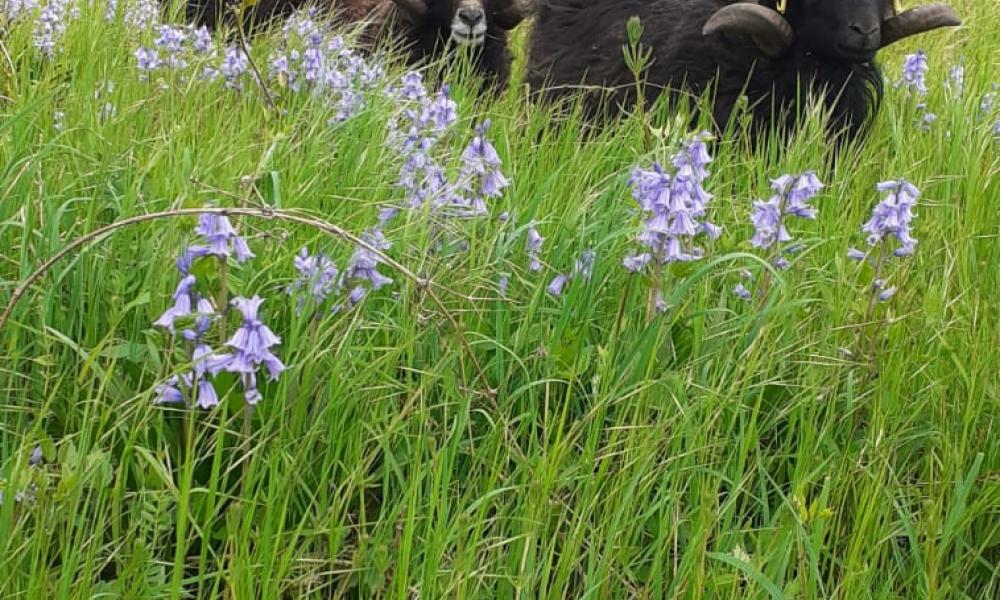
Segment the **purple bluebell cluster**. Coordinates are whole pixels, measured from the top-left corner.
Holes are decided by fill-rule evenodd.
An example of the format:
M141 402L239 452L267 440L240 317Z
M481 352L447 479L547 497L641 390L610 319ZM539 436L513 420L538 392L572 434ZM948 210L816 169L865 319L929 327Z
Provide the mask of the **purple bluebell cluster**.
M250 64L249 59L242 47L234 45L226 47L223 51L223 57L216 71L206 71L206 75L210 74L216 74L221 75L225 82L225 87L236 90L244 90L243 76L248 73Z
M510 183L502 171L502 161L487 135L491 122L485 121L474 127L475 135L460 155L458 173L454 181L447 176L448 147L440 141L450 134L458 118L458 105L451 97L448 86L443 86L434 94L429 93L419 72L413 71L403 75L398 85L391 87L388 92L403 108L389 124L388 144L402 159L397 185L405 195L401 203L382 209L379 220L383 225L388 223L403 209L429 208L431 217L457 218L464 219L482 217L488 214L487 201L499 198Z
M742 283L738 283L735 287L733 291L734 295L743 300L751 301L752 294L748 288Z
M928 59L925 51L921 49L914 53L905 56L904 61L902 78L899 84L918 94L923 95L927 93L928 89L926 85L926 75L928 71Z
M904 179L896 181L887 181L877 184L877 190L885 195L874 209L871 218L863 225L862 230L868 234L867 242L870 247L879 246L893 237L900 244L892 252L897 257L913 255L918 241L912 237L912 221L915 215L913 211L921 192L912 184Z
M938 118L936 114L928 110L926 103L921 102L916 105L916 107L920 114L917 119L917 128L923 131L930 131L932 125L936 122Z
M918 241L912 237L912 221L915 215L913 211L921 192L912 184L904 179L896 181L885 181L877 185L878 191L884 194L883 199L875 207L871 217L862 227L862 231L867 234L868 253L855 248L849 248L848 255L851 259L859 261L868 261L875 267L875 278L872 285L872 295L882 301L889 301L897 292L897 288L888 284L881 274L891 256L902 257L913 255ZM889 243L894 238L899 245L890 251Z
M211 349L202 339L217 316L211 302L194 290L197 282L195 275L183 275L173 296L174 304L163 313L153 324L169 331L171 335L176 335L176 325L177 321L190 322L190 326L184 329L180 336L190 354L193 365L192 371L179 375L174 375L156 387L156 403L182 403L185 398L185 389L193 395L191 399L197 407L208 408L218 404L218 396L212 382L206 377L208 361L212 353Z
M927 56L924 50L918 50L917 52L906 56L904 61L902 78L898 85L902 86L917 97L921 98L927 94L926 76L929 68ZM931 127L937 120L937 115L929 110L925 101L917 101L916 108L919 114L916 120L916 128L923 131L930 131ZM964 86L964 67L957 65L950 71L949 85L960 95L961 86Z
M36 19L33 34L33 41L35 46L44 56L51 57L55 55L64 36L67 28L71 10L70 5L71 0L48 0Z
M365 107L365 96L379 87L385 75L380 65L368 61L346 45L343 38L332 34L326 25L315 20L316 9L296 12L284 23L281 47L271 54L268 61L268 76L274 86L297 92L305 91L330 103L335 111L330 123L346 121L360 112Z
M404 107L401 113L389 123L389 145L403 160L397 185L406 194L401 206L411 210L428 204L435 208L451 204L455 191L445 174L445 170L434 151L442 137L447 134L457 120L457 104L451 99L449 89L445 86L436 95L429 94L425 87L420 72L410 72L403 75L400 86L390 89L390 94L396 97ZM383 214L383 222L398 213L398 208L393 207Z
M14 494L13 499L15 503L33 503L37 500L38 485L33 481L32 481L23 489L18 489ZM44 452L40 446L35 446L29 455L28 462L29 469L38 469L44 467L45 459ZM0 507L3 507L4 497L4 490L0 490Z
M807 171L800 174L784 175L771 180L772 196L767 200L758 200L754 204L750 219L755 231L749 243L754 247L768 251L770 260L779 269L787 269L790 263L784 255L798 252L801 246L787 243L794 239L788 231L786 221L790 218L814 220L819 212L810 203L825 186L818 178L814 171ZM740 299L748 300L752 298L752 293L744 283L739 283L732 292ZM752 279L752 274L745 272L742 277L747 280Z
M242 324L226 343L232 352L226 354L209 356L205 368L214 375L224 371L238 374L244 391L244 398L249 405L256 405L262 398L257 386L257 373L262 367L266 370L271 381L277 380L285 368L284 364L270 349L282 341L259 319L259 309L264 300L258 296L250 298L238 297L232 300L231 305L239 311L242 317Z
M814 220L818 211L808 203L823 189L824 185L812 170L798 175L784 175L771 181L771 186L774 193L768 200L755 202L751 220L756 232L750 241L751 245L757 248L775 251L774 264L781 269L788 266L787 260L780 255L781 252L795 252L796 246L782 248L781 245L793 239L786 229L786 219L791 217Z
M237 232L226 215L206 213L200 216L198 224L194 231L203 238L207 248L206 254L216 256L224 260L233 255L238 263L245 262L255 256L249 248L247 243Z
M636 238L646 250L636 255L626 257L623 261L625 268L632 272L639 272L652 263L661 265L673 262L698 260L705 252L692 243L699 234L705 234L711 239L717 239L721 234L721 228L705 220L707 206L712 197L702 186L708 176L707 165L712 161L702 134L685 142L672 159L674 174L666 173L660 164L654 164L652 170L634 169L629 182L632 187L632 194L644 215L643 230Z
M310 254L308 248L303 247L294 259L294 266L300 277L286 288L286 293L297 300L297 308L300 312L306 304L307 297L311 297L314 307L318 308L325 302L328 297L339 294L343 287L344 277L332 259L321 253L316 255Z
M126 26L136 31L144 31L151 30L160 23L160 7L157 0L126 0L124 15L124 22ZM106 20L113 21L117 14L117 0L112 0L105 14Z
M214 39L205 27L195 28L191 26L179 27L164 24L156 27L153 46L140 46L135 51L136 64L141 80L149 80L153 73L171 71L179 73L181 81L188 75L184 72L195 59L201 63L214 61L217 55ZM233 66L233 62L247 61L238 48L233 48L228 60L224 60L219 69L209 63L203 67L202 79L214 79L224 72L228 73L227 82L233 87L242 87L239 78L246 70L246 64Z
M476 127L476 135L463 152L461 158L462 166L458 181L464 197L468 201L470 213L474 215L487 215L486 200L499 198L510 182L501 171L502 162L495 148L486 136L491 121L487 120Z
M262 300L256 297L249 299L238 297L231 304L243 314L243 325L227 343L232 352L217 355L205 339L213 322L221 318L208 298L197 291L197 278L192 272L194 261L210 256L223 263L232 257L240 264L254 256L245 241L236 231L226 216L213 213L202 213L195 231L202 243L191 245L182 252L175 263L181 278L173 297L173 304L154 322L155 326L165 329L173 336L177 336L178 323L184 323L179 337L193 364L192 370L169 378L155 388L157 403L182 403L189 400L196 407L208 409L220 403L212 379L222 371L237 373L243 385L246 401L253 405L261 398L256 383L256 371L263 365L275 380L285 367L269 349L281 341L258 319L257 313Z
M7 24L11 24L32 15L39 5L38 0L0 0L0 15L3 15ZM2 25L0 31L3 31Z

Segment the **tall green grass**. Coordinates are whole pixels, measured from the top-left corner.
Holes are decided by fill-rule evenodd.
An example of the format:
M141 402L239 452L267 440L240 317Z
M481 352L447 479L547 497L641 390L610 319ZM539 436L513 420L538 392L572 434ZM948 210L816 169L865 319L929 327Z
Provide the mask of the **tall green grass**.
M469 225L469 252L443 258L427 251L428 229L415 218L387 230L395 260L455 292L438 291L442 304L397 272L395 285L312 327L284 295L295 253L305 244L345 261L352 247L308 227L265 219L238 218L258 258L226 275L230 290L265 296L264 318L284 340L276 350L289 368L248 421L237 390L216 411L188 413L152 404L153 385L182 367L151 323L167 306L177 279L172 260L190 238L193 218L152 221L119 230L58 263L25 296L0 334L0 598L220 597L235 598L995 598L1000 592L1000 452L994 423L1000 394L1000 249L1000 145L977 109L998 76L1000 14L992 2L959 0L964 28L927 34L882 53L887 78L896 80L903 54L923 46L931 58L929 108L940 117L929 132L918 132L913 99L892 88L868 143L829 165L817 124L779 155L722 142L713 165L711 218L727 229L700 263L670 274L671 311L647 325L645 286L620 268L636 225L626 180L630 168L666 156L666 145L647 153L635 120L587 139L575 117L557 122L545 108L529 105L516 84L498 100L477 104L468 78L451 77L463 119L452 143L457 151L485 116L513 183L487 220ZM272 114L258 96L177 80L165 89L137 79L127 33L104 22L96 5L70 26L62 55L46 63L31 50L30 28L14 28L0 41L0 303L39 265L76 237L127 217L179 207L262 205L303 212L358 232L374 224L378 205L394 198L396 165L382 143L394 106L380 100L343 126L327 127L329 109L309 100L283 100L284 114ZM761 269L748 252L750 203L768 192L768 177L813 168L829 186L817 201L819 219L795 229L807 246L759 307L731 294L743 268ZM902 176L924 191L916 224L917 254L894 267L900 293L865 323L870 272L845 258L877 198L875 182ZM556 299L544 287L588 247L598 252L593 279L575 281ZM546 239L541 275L528 271L522 233L533 221ZM944 87L948 67L961 58L966 66L966 93L958 99ZM104 121L95 90L109 80L117 113ZM865 335L874 335L878 367L870 368L857 347ZM36 444L46 452L45 467L27 466ZM263 60L272 40L260 39L253 54ZM12 501L34 483L34 501ZM505 298L496 282L511 275Z

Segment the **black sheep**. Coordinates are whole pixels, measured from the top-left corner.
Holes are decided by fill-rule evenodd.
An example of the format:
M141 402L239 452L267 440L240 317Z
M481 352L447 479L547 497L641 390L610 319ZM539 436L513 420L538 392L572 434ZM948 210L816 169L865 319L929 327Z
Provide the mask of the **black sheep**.
M297 10L311 5L343 22L358 22L368 19L371 23L368 37L371 44L384 37L406 49L408 60L413 63L442 56L450 46L463 45L475 48L471 58L476 72L485 78L492 89L502 89L510 75L511 57L508 46L508 32L519 24L527 15L530 0L314 0L259 0L244 10L243 23L246 30L256 30L276 20L286 18ZM186 17L195 24L215 27L220 21L232 25L235 21L231 7L238 4L240 0L189 0Z
M589 89L585 105L589 114L603 115L617 105L627 106L635 102L634 78L626 66L621 48L627 43L626 24L631 15L639 16L644 26L642 43L652 51L653 62L645 75L651 98L664 88L674 95L711 95L713 120L719 128L725 127L740 97L746 95L756 132L769 129L778 119L779 129L794 129L804 113L806 91L816 95L830 112L832 128L853 138L861 134L878 110L882 95L882 76L874 61L877 50L903 38L939 27L961 24L953 10L940 4L898 13L893 0L763 0L737 3L725 0L538 0L537 21L531 38L528 83L550 100L578 90L581 84Z

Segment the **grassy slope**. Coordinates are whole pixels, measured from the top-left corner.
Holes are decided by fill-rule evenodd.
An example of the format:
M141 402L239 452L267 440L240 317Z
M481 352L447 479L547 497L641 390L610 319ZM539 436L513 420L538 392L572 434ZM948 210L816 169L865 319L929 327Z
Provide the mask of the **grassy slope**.
M180 588L230 597L353 597L558 598L685 597L990 598L998 593L1000 458L993 421L997 411L1000 155L986 123L973 118L981 97L997 78L999 15L989 2L958 1L968 26L959 32L930 34L884 54L887 71L894 78L905 51L926 46L932 63L929 105L941 118L929 134L914 131L912 101L892 90L869 145L819 176L830 184L818 202L821 217L796 229L809 243L761 313L730 294L747 259L750 203L781 172L821 167L817 136L805 136L778 162L728 145L719 152L709 183L713 217L728 233L708 248L716 258L684 294L676 312L646 328L643 287L619 266L633 232L626 170L649 159L632 124L583 146L573 125L557 128L513 92L486 110L513 186L492 213L510 210L516 219L475 224L469 252L444 265L419 250L426 237L415 222L390 231L393 257L465 294L495 299L498 274L512 274L508 301L443 298L464 331L459 334L432 301L403 278L354 312L326 319L315 331L297 318L280 291L292 274L291 257L305 242L345 260L351 249L302 227L242 218L258 259L229 275L231 288L268 297L264 317L284 339L278 352L291 369L268 389L245 437L238 393L218 412L197 414L186 452L178 413L150 405L151 389L172 367L150 322L165 308L177 279L171 261L190 234L191 219L133 226L60 263L22 302L0 337L0 474L12 482L35 476L41 488L31 509L8 501L0 509L0 597L86 597L101 592L142 597L169 596ZM65 56L47 67L31 60L26 30L4 41L19 71L0 91L14 100L0 107L0 301L37 265L76 236L120 218L170 207L237 202L243 175L278 172L281 207L304 209L358 232L374 223L375 204L392 197L393 170L380 143L391 106L379 104L339 129L327 128L324 108L297 101L283 118L267 119L261 101L190 83L159 91L136 79L128 42L95 15L70 28ZM843 256L876 200L875 182L903 176L925 191L916 226L918 254L896 268L901 293L878 313L895 319L882 338L877 380L843 355L866 311L866 272ZM548 279L588 246L599 251L593 281L574 283L560 300L544 293ZM546 238L544 275L529 273L520 234L532 218ZM25 467L28 450L45 437L54 440L60 456L43 474ZM965 97L957 102L944 91L945 69L961 55L967 66ZM115 82L116 117L101 125L94 90L103 79ZM459 84L463 124L478 120ZM481 361L488 383L479 378L461 338ZM65 111L65 130L53 128L54 112Z

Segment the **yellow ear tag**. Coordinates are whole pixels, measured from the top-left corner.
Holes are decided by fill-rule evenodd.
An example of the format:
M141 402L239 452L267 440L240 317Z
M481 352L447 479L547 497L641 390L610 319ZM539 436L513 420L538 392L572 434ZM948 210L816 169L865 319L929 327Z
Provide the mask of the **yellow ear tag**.
M786 10L787 6L787 0L779 0L777 4L777 10L779 13L784 14Z

